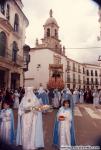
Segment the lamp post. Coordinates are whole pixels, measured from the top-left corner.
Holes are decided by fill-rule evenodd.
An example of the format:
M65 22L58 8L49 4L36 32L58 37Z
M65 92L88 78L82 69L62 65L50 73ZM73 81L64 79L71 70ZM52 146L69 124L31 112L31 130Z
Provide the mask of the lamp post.
M24 45L23 48L24 60L23 73L23 86L25 86L25 72L28 71L28 65L30 61L30 57L29 53L30 51L30 47L28 45Z

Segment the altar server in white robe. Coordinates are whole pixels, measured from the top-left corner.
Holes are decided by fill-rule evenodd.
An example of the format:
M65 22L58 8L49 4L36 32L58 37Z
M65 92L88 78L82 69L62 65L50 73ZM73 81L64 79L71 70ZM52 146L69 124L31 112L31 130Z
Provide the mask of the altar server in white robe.
M80 93L77 88L76 88L73 93L73 100L74 104L80 103L79 102L80 96Z
M26 88L25 89L25 95L22 100L19 106L18 115L18 126L17 130L16 145L22 145L22 146L24 150L33 150L41 147L42 149L44 146L43 134L42 119L42 112L36 111L34 110L33 112L32 107L36 106L40 106L39 100L37 98L33 92L33 88L32 87L28 87Z
M45 106L47 104L48 106L49 102L49 98L47 93L44 89L42 85L40 85L38 92L38 96L36 96L40 99L41 99L42 102Z
M80 90L80 102L81 104L84 103L84 94L83 90Z
M69 89L70 88L65 87L62 91L61 93L62 95L61 105L63 105L63 101L66 100L70 100L71 110L74 111L74 103L72 93Z
M73 119L72 110L70 108L70 100L65 100L63 103L63 105L59 110L57 114L57 119L56 119L54 128L53 143L54 145L58 146L59 149L62 150L66 149L67 150L68 146L74 146L75 144L75 139L74 126Z
M61 92L62 96L61 104L63 104L63 101L69 99L71 100L69 101L73 101L73 99L71 91L70 92L69 88L65 87Z
M52 92L54 93L53 104L54 108L58 108L60 103L61 98L61 94L59 90L57 89L56 89Z
M1 141L7 144L13 144L14 142L14 118L12 108L11 110L10 105L8 101L4 101L3 104L3 108L0 113L0 137Z
M99 93L97 89L95 89L93 93L93 104L95 108L98 108L99 104Z
M14 97L14 108L17 109L18 109L19 105L19 99L20 95L17 90L15 90Z

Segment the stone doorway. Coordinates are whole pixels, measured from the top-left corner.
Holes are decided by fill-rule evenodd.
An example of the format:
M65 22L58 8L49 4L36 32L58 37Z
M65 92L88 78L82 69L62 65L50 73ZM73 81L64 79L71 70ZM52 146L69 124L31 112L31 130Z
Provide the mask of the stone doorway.
M20 74L18 73L11 73L11 89L16 89L20 87Z

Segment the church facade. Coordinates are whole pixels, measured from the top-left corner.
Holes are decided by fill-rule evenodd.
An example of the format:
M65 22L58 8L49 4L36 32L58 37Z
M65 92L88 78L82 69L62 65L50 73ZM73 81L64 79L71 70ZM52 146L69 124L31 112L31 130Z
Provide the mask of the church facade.
M86 65L75 61L69 58L65 55L65 47L61 45L61 41L59 38L59 28L58 24L56 20L53 16L53 14L52 10L50 10L49 17L46 21L44 25L43 24L44 30L44 38L43 36L42 41L41 45L38 41L38 39L36 39L36 46L30 50L30 59L29 68L27 72L26 70L25 77L25 86L33 86L34 88L38 88L41 83L44 87L45 88L58 88L62 89L64 86L68 86L70 89L74 89L75 87L80 88L85 88L89 86L86 81L87 81L86 74ZM96 70L98 73L97 79L98 78L99 78L97 84L92 86L94 87L92 88L98 87L99 89L100 81L100 67L98 66L96 66ZM95 68L95 65L92 65L93 68Z

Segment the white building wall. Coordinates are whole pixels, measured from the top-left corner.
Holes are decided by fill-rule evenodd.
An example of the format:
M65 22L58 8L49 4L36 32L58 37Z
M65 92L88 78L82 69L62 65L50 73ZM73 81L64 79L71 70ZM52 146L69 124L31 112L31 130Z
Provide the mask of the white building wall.
M95 83L95 79L97 78L98 80L99 84L101 82L100 75L101 70L99 66L93 65L82 64L73 60L67 58L56 53L48 49L40 49L34 50L36 49L32 50L31 51L30 53L31 57L31 62L29 64L29 69L25 74L25 86L35 86L33 87L38 88L40 83L42 83L45 89L49 80L49 64L54 64L54 55L59 55L61 58L61 64L63 64L63 79L65 83L70 85L70 89L73 89L75 84L75 87L80 88L78 87L82 88L87 87L86 84L87 80L87 75L83 73L83 68L85 69L85 73L88 69L90 73L92 69L94 73L95 74L95 70L97 70L98 75L97 77L94 75L95 76L89 76L90 82L92 77L93 78ZM66 71L68 67L67 63L67 59L69 62L70 70L68 71ZM75 74L75 77L76 81L74 84L73 79L73 74ZM67 79L67 78L68 74L70 78L70 82L68 84ZM73 63L75 63L75 65L76 71L73 70ZM80 75L80 84L78 80L78 79ZM78 70L78 66L80 66L80 71ZM83 80L83 78L85 79L84 81L86 81L84 84ZM37 68L38 66L39 64L39 68Z
M29 64L29 69L25 74L25 86L35 86L33 87L38 88L40 83L42 83L45 88L46 86L46 85L49 79L49 64L53 64L53 52L52 52L47 49L43 49L41 50L37 50L33 51L33 49L30 53L31 58L31 62ZM38 65L40 65L39 69L38 67L37 69Z
M49 80L49 64L54 64L54 58L55 52L52 51L48 49L43 49L39 50L31 50L30 54L31 58L31 62L29 64L29 69L25 74L25 86L35 86L33 87L38 88L40 83L42 83L42 84L44 87L45 89L47 86L47 84ZM61 56L61 64L63 64L63 79L65 82L66 74L65 76L66 70L66 58L62 56L58 54L60 56ZM38 65L40 65L39 69L38 67L37 69Z

